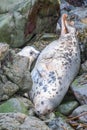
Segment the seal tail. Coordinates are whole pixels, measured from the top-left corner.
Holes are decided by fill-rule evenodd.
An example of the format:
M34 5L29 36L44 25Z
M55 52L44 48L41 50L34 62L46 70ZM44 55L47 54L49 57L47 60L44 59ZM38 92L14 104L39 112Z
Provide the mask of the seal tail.
M67 20L68 15L67 14L63 14L61 20L62 29L61 30L61 35L63 35L67 33L67 29L65 24L65 20L66 22Z

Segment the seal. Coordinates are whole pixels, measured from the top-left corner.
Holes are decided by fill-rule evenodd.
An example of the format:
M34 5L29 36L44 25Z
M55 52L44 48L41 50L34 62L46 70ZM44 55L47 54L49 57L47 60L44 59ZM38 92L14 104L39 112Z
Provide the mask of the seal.
M78 42L76 38L76 30L74 26L72 26L72 22L69 22L67 19L68 16L65 14L63 14L61 20L62 25L61 34L59 39L54 41L47 46L46 47L40 54L37 60L34 68L31 73L33 84L32 88L29 94L30 94L30 98L32 101L35 107L35 111L37 115L44 115L51 112L52 111L60 104L64 97L72 81L73 81L79 70L80 64L80 51Z
M37 58L40 53L40 52L35 49L35 48L31 46L28 46L24 47L21 51L16 54L22 56L29 58L29 71L31 66L31 64L36 60L34 59L38 59Z

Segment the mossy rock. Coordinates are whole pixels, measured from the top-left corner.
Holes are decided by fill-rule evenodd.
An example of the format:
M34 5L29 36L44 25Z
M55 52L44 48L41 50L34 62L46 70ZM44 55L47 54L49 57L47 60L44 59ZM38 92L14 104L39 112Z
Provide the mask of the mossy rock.
M12 98L10 99L4 103L0 105L0 113L5 113L16 112L20 112L26 114L28 114L28 111L26 107L22 101L21 101L16 98Z

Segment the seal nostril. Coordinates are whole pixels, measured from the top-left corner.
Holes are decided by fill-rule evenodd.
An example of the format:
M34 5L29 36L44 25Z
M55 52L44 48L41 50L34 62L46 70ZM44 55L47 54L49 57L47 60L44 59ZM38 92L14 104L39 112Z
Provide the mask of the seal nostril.
M39 115L40 113L40 111L36 111L36 114Z

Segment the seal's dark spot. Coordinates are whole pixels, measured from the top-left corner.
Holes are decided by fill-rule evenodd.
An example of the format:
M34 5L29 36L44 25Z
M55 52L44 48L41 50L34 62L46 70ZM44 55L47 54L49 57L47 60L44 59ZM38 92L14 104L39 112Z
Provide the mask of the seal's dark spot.
M41 82L39 82L39 85L42 86L44 84Z
M62 84L60 80L59 82L60 86Z
M47 90L47 87L45 85L43 88L44 92L48 91Z
M41 104L44 105L44 103L45 102L41 101Z
M40 94L39 90L38 92L37 90L37 94Z
M56 89L52 89L52 91L56 91Z
M58 92L55 93L58 94Z

